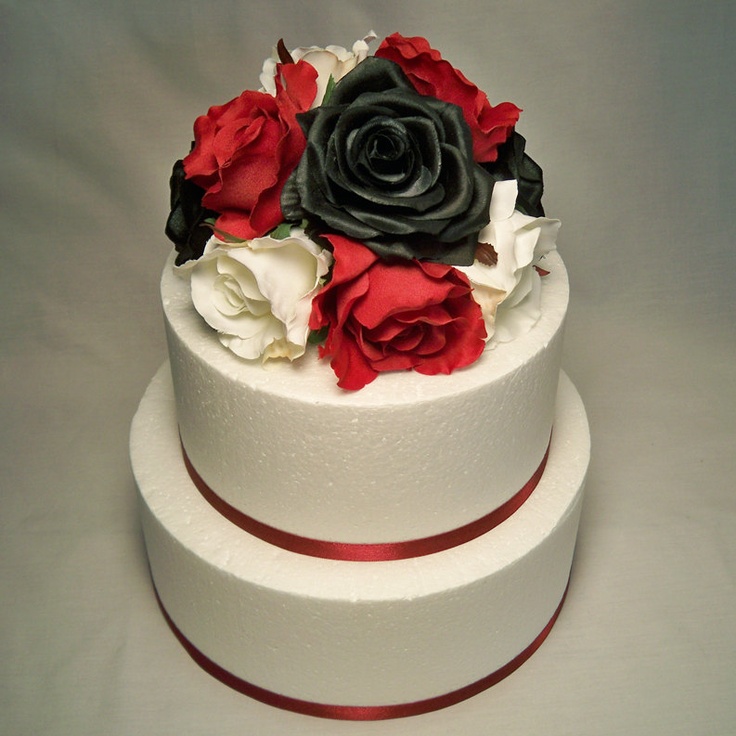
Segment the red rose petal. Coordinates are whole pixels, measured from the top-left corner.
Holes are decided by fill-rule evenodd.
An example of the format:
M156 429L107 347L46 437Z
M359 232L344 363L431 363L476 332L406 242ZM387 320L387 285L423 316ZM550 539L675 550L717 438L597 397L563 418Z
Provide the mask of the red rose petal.
M246 239L265 235L283 220L280 204L281 189L298 162L307 142L296 120L296 114L308 110L316 94L316 70L305 62L277 67L276 96L248 90L224 105L211 107L206 115L198 118L194 124L195 146L184 160L185 175L205 190L202 200L204 206L220 213L214 228L228 234Z
M480 307L473 299L470 284L466 276L450 266L416 261L385 262L364 246L341 236L329 235L335 261L331 280L313 299L310 329L328 328L327 337L320 351L320 357L329 357L340 387L355 390L374 380L379 372L412 369L427 374L448 373L474 362L484 350L486 333Z
M420 94L431 96L458 105L462 110L473 137L474 159L479 162L494 161L498 155L497 149L511 134L518 120L521 109L512 103L506 102L492 107L486 95L448 62L422 37L404 37L396 32L384 39L374 55L393 61L399 65Z
M378 372L369 364L353 340L347 339L340 342L340 349L334 353L330 364L338 379L338 387L349 390L359 390L377 378Z

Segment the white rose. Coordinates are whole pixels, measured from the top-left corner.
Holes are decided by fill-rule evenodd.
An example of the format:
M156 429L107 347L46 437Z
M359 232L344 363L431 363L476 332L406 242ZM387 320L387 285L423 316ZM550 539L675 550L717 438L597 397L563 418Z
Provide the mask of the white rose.
M352 51L348 51L343 47L332 45L323 48L315 46L297 48L290 52L294 61L305 60L318 71L317 85L317 94L311 107L317 107L322 103L327 85L331 76L337 82L357 65L367 57L369 49L368 44L377 38L373 31L353 44ZM275 49L272 56L264 61L260 80L263 90L272 95L277 94L274 80L278 61L278 56Z
M555 249L560 221L543 217L531 217L514 210L518 189L516 180L495 182L490 207L490 223L479 233L479 242L492 244L497 256L497 264L487 265L476 260L472 266L459 268L468 276L473 288L473 296L481 306L489 338L497 342L507 342L528 331L540 317L541 285L540 276L534 268L546 254Z
M293 360L304 354L309 330L308 325L312 301L331 265L331 254L308 238L300 228L292 228L290 236L281 240L265 237L234 244L224 242L213 236L207 244L203 254L197 261L188 261L179 270L191 270L191 293L194 306L207 323L217 331L221 343L241 357L248 359L285 357Z

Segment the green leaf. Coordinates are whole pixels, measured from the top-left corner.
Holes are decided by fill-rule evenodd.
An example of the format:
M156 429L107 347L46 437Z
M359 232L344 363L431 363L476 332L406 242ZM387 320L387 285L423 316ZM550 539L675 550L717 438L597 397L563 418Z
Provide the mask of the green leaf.
M333 92L336 85L336 82L333 76L334 75L330 75L328 80L322 102L322 105L328 104Z
M308 224L308 220L304 219L299 223L284 222L279 225L267 235L270 237L277 240L282 240L290 237L292 227L300 227L301 229L306 231Z
M326 340L330 327L326 326L316 331L310 331L308 338L308 343L313 345L317 345L322 343Z
M284 222L279 225L269 234L271 238L278 240L283 240L289 237L291 233L292 223Z

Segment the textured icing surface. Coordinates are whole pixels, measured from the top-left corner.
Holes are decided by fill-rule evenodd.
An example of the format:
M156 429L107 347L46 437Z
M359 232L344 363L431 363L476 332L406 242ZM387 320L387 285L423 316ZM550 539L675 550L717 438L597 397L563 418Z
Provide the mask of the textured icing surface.
M564 374L561 378L549 462L539 486L520 510L497 528L464 545L429 556L391 562L365 563L317 559L278 549L239 530L210 507L190 481L181 460L169 368L163 366L150 386L133 423L130 452L142 499L143 524L153 577L164 605L177 627L199 650L237 676L280 694L328 704L379 705L434 697L477 680L505 664L525 648L545 626L563 595L571 563L590 448L586 416L577 392Z
M525 484L542 459L551 431L568 289L566 272L559 256L552 252L545 262L541 319L527 335L489 350L471 367L448 376L423 376L409 372L383 374L360 392L339 390L329 364L319 362L314 351L296 364L247 362L229 353L192 308L187 280L174 273L169 262L162 277L162 292L181 439L195 468L211 488L228 503L262 522L292 533L325 540L363 543L399 541L441 533L478 519L504 503Z

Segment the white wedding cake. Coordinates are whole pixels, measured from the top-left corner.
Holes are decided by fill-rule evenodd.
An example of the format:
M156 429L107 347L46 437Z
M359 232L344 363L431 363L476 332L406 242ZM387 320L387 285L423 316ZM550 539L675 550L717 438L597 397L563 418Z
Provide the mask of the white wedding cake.
M247 695L286 709L323 717L367 720L412 715L451 705L490 686L517 668L543 642L559 613L567 589L590 450L589 433L582 401L559 365L569 291L566 270L554 248L558 225L541 210L541 174L514 128L519 111L511 102L495 106L422 39L392 35L369 56L370 35L347 50L338 47L278 48L262 69L261 86L196 120L194 147L172 175L172 214L166 229L177 249L166 264L160 285L170 357L151 382L132 425L131 454L154 587L164 615L180 642L206 671Z

